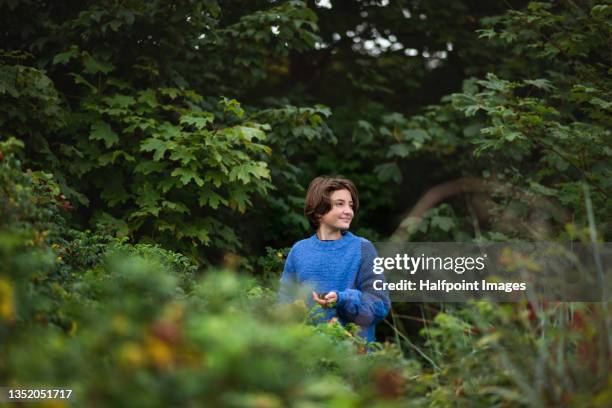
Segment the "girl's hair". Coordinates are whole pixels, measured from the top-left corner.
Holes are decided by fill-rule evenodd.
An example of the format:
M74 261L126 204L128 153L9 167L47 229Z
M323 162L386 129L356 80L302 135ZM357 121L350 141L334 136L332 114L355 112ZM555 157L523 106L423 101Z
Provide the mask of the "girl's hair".
M321 176L312 180L308 188L305 201L304 213L313 229L318 229L319 225L319 218L331 210L332 207L330 199L331 194L335 191L345 189L349 191L352 197L354 214L356 214L359 207L359 202L357 189L352 181L341 177L335 177Z

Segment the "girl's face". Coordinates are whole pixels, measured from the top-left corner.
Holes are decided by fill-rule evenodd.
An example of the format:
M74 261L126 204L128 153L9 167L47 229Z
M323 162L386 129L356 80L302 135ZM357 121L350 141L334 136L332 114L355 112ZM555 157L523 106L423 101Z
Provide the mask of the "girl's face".
M331 229L342 230L347 230L350 226L354 214L352 197L349 191L345 189L335 191L330 195L331 210L322 216L320 220L320 227L326 226Z

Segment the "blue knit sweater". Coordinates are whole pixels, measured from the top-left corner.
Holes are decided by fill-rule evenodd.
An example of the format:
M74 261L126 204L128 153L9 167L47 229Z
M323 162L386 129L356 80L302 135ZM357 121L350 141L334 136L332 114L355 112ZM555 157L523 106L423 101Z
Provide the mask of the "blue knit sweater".
M377 255L372 242L345 231L339 240L322 241L314 234L309 238L297 242L289 252L280 281L279 302L290 302L294 300L294 286L310 286L316 293L335 291L339 294L335 308L326 309L328 319L336 316L343 325L352 322L362 327L358 334L370 341L375 341L375 325L387 316L390 308L388 292L375 290L372 285L374 280L383 279L382 275L374 275L373 270L373 260ZM307 302L310 307L315 304L310 295Z

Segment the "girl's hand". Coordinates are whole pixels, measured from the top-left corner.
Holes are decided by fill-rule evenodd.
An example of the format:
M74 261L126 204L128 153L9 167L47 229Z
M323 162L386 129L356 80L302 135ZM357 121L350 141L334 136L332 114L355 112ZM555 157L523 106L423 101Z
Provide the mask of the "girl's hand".
M333 307L338 300L338 296L337 292L333 291L330 291L325 297L326 302L329 307Z
M338 298L337 292L333 291L326 294L322 297L319 297L317 293L313 291L312 293L313 299L315 302L323 307L333 307L333 305L337 302Z

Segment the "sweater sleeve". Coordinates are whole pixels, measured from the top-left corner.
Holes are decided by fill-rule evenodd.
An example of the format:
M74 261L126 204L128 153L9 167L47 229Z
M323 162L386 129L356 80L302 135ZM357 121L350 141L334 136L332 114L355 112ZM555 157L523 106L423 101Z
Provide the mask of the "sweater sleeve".
M297 283L297 277L295 268L294 263L294 249L292 248L289 253L285 262L283 271L280 279L280 283L278 297L278 303L289 303L294 300L293 291Z
M377 323L385 318L389 312L390 308L390 302L387 291L375 290L373 286L373 282L378 279L384 279L383 275L376 275L373 271L374 258L377 256L376 251L372 243L368 241L364 241L361 246L361 250L362 254L360 268L357 275L356 285L356 289L347 289L338 293L337 309L340 316L344 319L362 326L366 327Z

